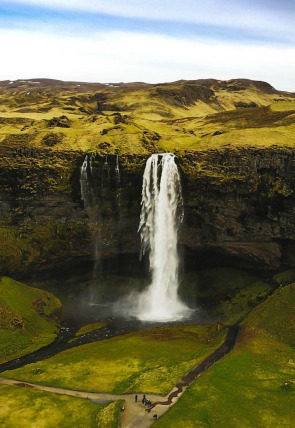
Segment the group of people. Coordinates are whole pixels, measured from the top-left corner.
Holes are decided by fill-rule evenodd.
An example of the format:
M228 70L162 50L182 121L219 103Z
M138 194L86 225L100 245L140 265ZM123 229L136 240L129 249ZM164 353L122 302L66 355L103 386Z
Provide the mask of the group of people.
M145 406L151 407L152 404L151 401L146 398L146 397L144 393L142 400L142 404ZM139 401L138 400L138 396L136 393L135 398L135 402Z
M152 404L151 401L146 398L145 394L144 394L142 399L142 403L145 407L148 406L146 407L151 407ZM135 401L137 404L138 400L138 396L136 393L135 397ZM157 419L159 415L155 414L153 415L153 419Z

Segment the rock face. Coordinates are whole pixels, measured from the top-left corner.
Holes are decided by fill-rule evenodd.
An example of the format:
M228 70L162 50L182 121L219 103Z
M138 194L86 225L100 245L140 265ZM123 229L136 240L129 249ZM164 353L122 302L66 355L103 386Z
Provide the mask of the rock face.
M295 207L294 190L295 164L294 151L273 148L273 150L242 150L218 152L212 151L196 154L186 154L180 161L185 173L184 181L186 208L186 224L183 231L182 241L189 249L195 249L210 246L217 248L227 253L267 268L271 268L293 263L292 253L294 248L295 230Z
M142 176L147 156L129 155L119 156L120 178L118 182L117 159L116 155L106 157L96 156L89 160L88 191L87 202L81 198L80 169L85 156L80 152L67 152L52 153L48 151L21 153L12 150L5 152L0 165L0 268L2 274L23 274L49 267L65 266L79 260L98 260L138 254L140 245L137 231L140 208ZM295 199L294 195L295 167L295 150L274 148L265 150L249 149L195 152L185 152L178 160L182 178L185 207L185 220L181 233L180 242L185 257L189 255L190 263L195 267L205 253L208 260L211 256L221 263L226 256L239 263L269 269L295 264Z

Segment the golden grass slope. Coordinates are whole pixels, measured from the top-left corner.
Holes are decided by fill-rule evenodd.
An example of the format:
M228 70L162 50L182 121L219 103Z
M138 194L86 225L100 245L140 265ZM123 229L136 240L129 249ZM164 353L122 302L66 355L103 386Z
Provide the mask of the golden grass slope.
M266 147L274 145L293 147L295 135L295 94L277 91L267 83L241 79L218 81L213 79L189 81L180 81L166 84L150 85L141 83L104 85L54 81L33 79L32 81L0 82L0 152L20 148L39 148L51 151L70 150L89 151L102 154L113 153L131 153L138 154L162 151L202 150L232 146L253 146Z

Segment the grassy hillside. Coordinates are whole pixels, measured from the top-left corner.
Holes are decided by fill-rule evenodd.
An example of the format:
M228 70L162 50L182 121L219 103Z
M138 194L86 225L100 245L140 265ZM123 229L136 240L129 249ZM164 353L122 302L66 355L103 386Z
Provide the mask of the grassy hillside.
M176 82L156 85L142 84L91 84L34 79L30 81L24 80L0 82L0 152L12 151L16 156L21 154L17 151L39 150L52 151L68 150L89 151L102 154L113 153L148 153L158 151L200 150L232 146L269 146L274 145L293 146L295 134L295 94L277 91L267 83L241 79L218 81L213 79Z
M58 328L58 323L61 307L60 301L52 294L46 291L30 287L3 276L0 280L0 363L34 351L50 343L55 339Z
M128 392L167 393L181 377L206 356L216 349L222 342L226 331L221 329L219 324L211 326L192 326L164 327L145 330L111 339L84 345L63 352L49 359L14 370L2 373L6 377L10 377L42 384L89 391L121 393ZM37 366L39 371L34 370Z
M294 360L295 332L295 283L278 290L262 304L255 308L242 324L242 328L235 349L196 381L191 386L175 406L154 425L160 428L175 426L180 428L197 427L215 427L226 426L232 428L241 427L258 427L269 428L274 426L283 427L290 427L294 425L295 411L294 405L295 391L295 364Z

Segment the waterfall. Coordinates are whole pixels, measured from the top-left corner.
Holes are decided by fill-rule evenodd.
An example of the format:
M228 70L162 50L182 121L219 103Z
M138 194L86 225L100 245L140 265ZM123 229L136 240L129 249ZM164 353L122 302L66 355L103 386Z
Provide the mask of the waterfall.
M149 253L149 261L152 281L148 289L139 295L138 302L134 315L141 320L152 321L165 321L179 319L186 315L190 311L178 298L178 276L179 260L177 246L179 226L183 219L183 204L180 178L174 155L170 153L163 154L153 154L146 163L143 179L141 210L139 229L141 240L141 254Z
M91 154L90 159L90 167L91 175L93 175L93 157Z
M84 207L87 208L91 205L92 193L91 185L89 179L89 157L87 153L80 169L80 179L81 199L82 199L84 203Z
M119 161L119 157L120 156L116 155L116 164L115 168L116 182L117 188L120 187L120 180L121 182L120 174Z
M84 208L89 218L89 223L93 241L93 258L94 262L93 271L92 275L93 279L97 279L99 275L100 261L100 248L102 239L101 237L99 201L95 191L93 176L94 178L94 174L93 155L86 154L82 165L80 169L80 175L81 197L84 203Z
M101 183L103 189L105 187L109 188L110 186L110 170L108 162L108 156L106 156L105 159L105 161L103 165L102 172L102 179Z

